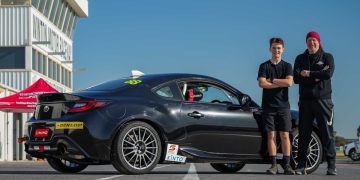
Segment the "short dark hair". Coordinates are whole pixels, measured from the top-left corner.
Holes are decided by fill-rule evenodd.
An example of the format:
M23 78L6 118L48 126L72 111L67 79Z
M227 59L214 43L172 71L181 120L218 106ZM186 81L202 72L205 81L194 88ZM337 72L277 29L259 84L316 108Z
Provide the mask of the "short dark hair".
M282 45L284 48L284 42L281 38L277 37L274 37L270 39L269 44L270 42L270 48L273 43L278 43Z

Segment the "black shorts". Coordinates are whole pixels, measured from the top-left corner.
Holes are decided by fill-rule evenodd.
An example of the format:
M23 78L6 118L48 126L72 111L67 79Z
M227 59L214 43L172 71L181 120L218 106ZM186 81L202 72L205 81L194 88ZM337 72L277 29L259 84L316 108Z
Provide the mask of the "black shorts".
M265 132L275 131L279 131L288 132L291 130L291 126L292 126L290 109L274 109L268 110L270 109L264 109L262 116L263 118L263 125Z

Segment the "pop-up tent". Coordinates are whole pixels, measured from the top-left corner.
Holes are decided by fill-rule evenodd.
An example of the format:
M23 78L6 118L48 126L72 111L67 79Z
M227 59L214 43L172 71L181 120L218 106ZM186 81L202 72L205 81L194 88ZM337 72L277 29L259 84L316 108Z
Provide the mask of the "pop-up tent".
M25 89L15 94L6 97L0 98L0 111L10 112L23 113L29 113L34 112L36 107L37 95L40 95L46 93L54 93L58 92L58 91L49 85L46 81L41 78L40 79Z

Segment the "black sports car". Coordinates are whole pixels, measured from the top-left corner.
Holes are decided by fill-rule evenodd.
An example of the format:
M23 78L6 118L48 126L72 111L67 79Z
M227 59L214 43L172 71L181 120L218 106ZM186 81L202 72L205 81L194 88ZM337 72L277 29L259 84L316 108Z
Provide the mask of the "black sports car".
M35 114L27 123L28 127L28 136L25 143L26 152L36 158L46 158L51 167L58 171L66 173L74 173L82 171L89 165L104 164L112 164L119 172L127 174L141 174L150 172L158 163L165 163L208 162L218 171L227 173L239 171L246 163L269 163L266 142L266 133L262 132L261 108L246 95L222 81L211 77L191 74L159 74L157 75L145 75L135 78L127 78L110 81L72 94L60 93L44 94L39 96ZM316 124L313 131L308 153L307 169L308 173L315 171L323 159L323 148L317 132ZM297 147L297 112L292 111L293 127L291 134L292 140L292 166L296 167ZM283 158L279 147L278 159Z

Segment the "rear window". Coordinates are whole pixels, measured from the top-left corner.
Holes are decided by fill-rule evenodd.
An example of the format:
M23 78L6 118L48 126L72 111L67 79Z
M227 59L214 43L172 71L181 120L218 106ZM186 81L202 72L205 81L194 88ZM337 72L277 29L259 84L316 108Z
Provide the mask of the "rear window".
M137 79L121 78L123 79L120 79L109 81L93 86L83 90L86 91L109 91L119 89L128 86L136 86L141 84L143 80Z
M173 96L173 94L170 87L168 86L164 86L166 87L163 87L160 89L156 91L156 95L157 94L160 96L168 98L172 98Z

